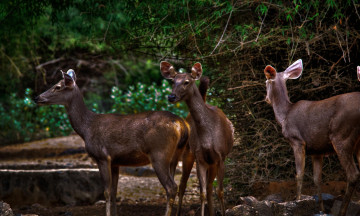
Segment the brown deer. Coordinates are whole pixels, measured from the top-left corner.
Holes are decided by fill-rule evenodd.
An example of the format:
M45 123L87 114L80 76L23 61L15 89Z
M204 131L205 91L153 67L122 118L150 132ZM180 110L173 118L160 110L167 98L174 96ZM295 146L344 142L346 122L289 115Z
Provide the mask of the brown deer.
M96 161L102 178L105 184L106 212L107 216L116 215L116 196L119 172L119 166L142 166L151 163L161 183L166 190L167 198L167 204L166 215L170 216L172 207L177 191L177 186L174 180L175 169L179 158L188 142L189 130L188 124L181 118L167 111L154 111L131 115L105 114L97 114L92 112L86 108L82 95L76 83L76 76L74 71L70 69L67 73L63 73L63 79L48 90L38 96L35 100L37 104L42 105L60 104L65 106L70 121L73 128L82 138L85 142L85 147L88 154Z
M222 110L214 106L211 106L205 103L205 94L209 80L205 78L201 79L199 90L194 82L202 76L202 67L200 63L194 64L191 73L185 73L181 74L175 71L175 69L169 62L161 62L160 69L164 78L173 80L173 87L172 92L168 97L169 102L175 103L184 100L188 107L190 113L186 119L190 126L190 132L189 145L186 149L183 155L183 171L179 188L179 202L177 214L179 215L181 211L182 200L185 190L187 181L194 162L196 160L197 175L200 183L201 215L204 216L205 198L205 193L207 197L209 215L214 215L212 196L213 181L217 175L218 182L218 197L220 201L222 215L225 215L225 209L223 189L224 169L225 169L224 162L226 157L232 148L233 144L233 126L222 111Z
M295 158L297 187L297 194L296 198L300 200L305 164L305 153L312 156L314 180L319 198L320 209L324 212L324 208L321 196L321 179L323 156L332 153L336 153L346 173L347 179L347 186L343 201L340 210L339 215L344 216L345 214L353 192L359 178L359 172L354 161L353 156L354 152L360 162L360 108L360 92L356 92L344 94L317 101L310 101L304 100L293 103L290 102L287 91L286 84L286 79L297 79L301 75L303 67L301 58L287 68L284 72L278 72L270 65L266 66L265 70L267 95L265 100L272 105L277 122L281 125L284 137L288 139L293 150Z

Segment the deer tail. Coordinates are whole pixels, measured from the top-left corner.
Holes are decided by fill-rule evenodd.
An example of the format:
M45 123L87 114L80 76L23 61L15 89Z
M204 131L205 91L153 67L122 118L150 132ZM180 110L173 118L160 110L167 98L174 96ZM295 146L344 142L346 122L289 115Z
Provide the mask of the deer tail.
M203 76L200 78L199 91L204 101L206 101L206 93L208 89L209 85L209 78L207 76Z

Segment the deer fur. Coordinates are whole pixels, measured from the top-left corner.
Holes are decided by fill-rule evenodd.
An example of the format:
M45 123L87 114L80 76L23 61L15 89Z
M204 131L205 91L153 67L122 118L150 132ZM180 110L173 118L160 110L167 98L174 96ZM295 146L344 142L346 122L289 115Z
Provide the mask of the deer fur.
M198 89L195 83L202 75L202 67L200 63L194 64L191 73L185 73L181 74L175 71L174 67L169 62L161 62L160 69L164 78L173 80L173 86L172 93L168 97L169 102L175 103L183 100L188 105L189 113L186 120L190 125L190 130L189 147L185 149L183 157L183 171L179 189L179 202L177 215L179 215L181 211L182 200L186 186L194 161L196 161L196 169L200 185L201 215L204 216L205 196L206 195L209 213L209 215L214 215L212 196L213 181L217 176L218 186L218 197L220 201L222 215L225 215L225 209L223 189L223 183L225 167L224 160L231 150L233 145L233 136L234 130L231 122L219 108L205 104L205 95L209 81L207 78L203 78Z
M265 67L266 85L267 93L266 100L273 108L277 122L281 125L284 137L288 139L293 150L295 158L297 187L297 194L296 198L300 200L305 166L305 153L312 156L314 180L319 198L320 204L320 209L324 212L324 208L321 196L321 176L323 159L324 155L336 153L346 174L347 178L347 185L346 192L340 210L339 215L344 216L346 211L356 184L359 178L359 172L352 155L356 154L358 161L360 162L360 104L360 92L356 92L338 95L319 101L314 101L302 100L295 103L291 103L288 96L286 85L286 80L299 78L303 69L302 60L298 60L290 66L283 72L276 72L275 68L269 65Z
M188 124L181 118L167 111L155 111L129 115L109 114L97 114L86 108L82 95L76 83L76 76L74 71L70 69L67 73L63 73L63 79L48 90L38 96L35 100L37 104L42 105L60 104L65 106L70 121L73 128L82 138L85 142L85 148L87 152L96 162L105 185L106 211L107 216L112 216L116 215L116 196L119 172L119 166L142 166L151 163L161 183L166 190L167 198L167 206L166 215L170 216L172 207L177 191L177 186L174 180L175 169L179 158L188 142L189 130Z

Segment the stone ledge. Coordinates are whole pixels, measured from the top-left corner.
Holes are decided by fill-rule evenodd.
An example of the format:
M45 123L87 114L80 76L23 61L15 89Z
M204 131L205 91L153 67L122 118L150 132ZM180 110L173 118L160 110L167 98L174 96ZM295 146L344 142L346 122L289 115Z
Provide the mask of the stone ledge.
M103 198L103 184L98 169L84 169L61 169L39 170L0 170L0 199L9 203L13 203L17 205L27 205L37 203L48 206L57 205L76 205L93 204L98 200Z

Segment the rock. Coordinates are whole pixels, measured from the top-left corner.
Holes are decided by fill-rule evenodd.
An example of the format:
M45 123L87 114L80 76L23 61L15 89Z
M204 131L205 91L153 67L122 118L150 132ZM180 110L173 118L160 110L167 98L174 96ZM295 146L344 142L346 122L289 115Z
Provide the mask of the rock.
M285 202L274 205L273 210L273 215L281 215L285 216L300 215L313 215L319 212L316 202L314 198L310 196L300 200Z
M264 200L271 201L278 203L280 203L284 202L283 198L282 198L281 194L277 193L278 194L274 194L268 195L268 196L264 198Z
M254 208L248 209L244 208L241 210L246 211L250 210L250 212L247 212L251 215L252 214L264 216L270 216L272 215L271 210L271 202L269 201L258 201L255 197L251 196L246 196L248 197L241 197L240 199L240 203L243 205L245 205L253 207ZM255 212L252 211L256 210L255 211ZM254 213L251 213L252 212Z
M104 200L100 200L96 202L95 205L105 205L106 203L106 201Z
M0 216L14 216L12 209L11 209L9 204L2 201L0 201Z
M249 206L244 204L236 206L231 209L226 210L225 216L254 216L256 215L256 211L255 211L254 207Z
M53 170L0 170L0 199L4 199L5 201L19 205L29 205L36 203L47 206L56 205L73 205L92 204L103 197L103 184L98 169L55 169Z
M265 200L261 201L257 201L249 197L240 198L244 203L226 211L226 215L231 216L238 216L242 215L253 216L282 216L313 215L319 212L314 198L310 196L306 196L305 198L301 200L293 201L278 203L274 201Z
M255 197L251 196L246 196L248 197L240 197L240 204L248 205L253 207L258 201Z
M276 204L275 203L270 201L264 200L266 201L261 201L256 203L254 207L256 211L256 214L260 216L273 216L272 209L273 204L272 203Z

